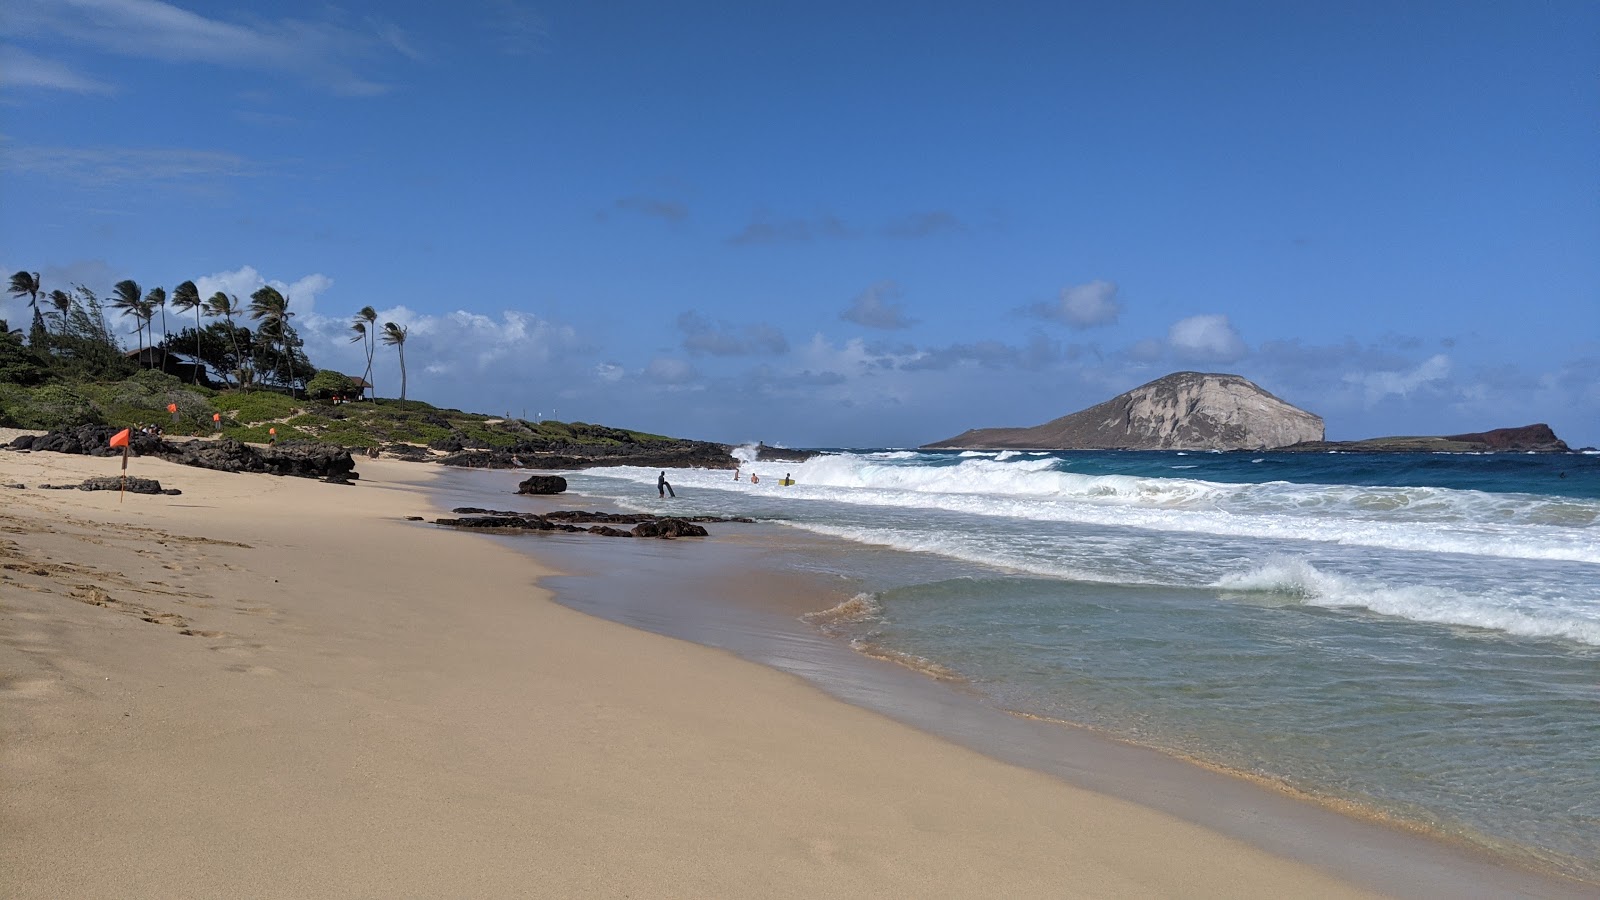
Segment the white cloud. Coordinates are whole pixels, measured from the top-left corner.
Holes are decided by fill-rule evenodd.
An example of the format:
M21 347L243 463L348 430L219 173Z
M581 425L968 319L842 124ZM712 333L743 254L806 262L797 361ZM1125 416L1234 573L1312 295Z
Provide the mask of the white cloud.
M1175 355L1185 359L1209 362L1234 362L1244 357L1248 351L1241 337L1231 324L1226 315L1199 315L1180 320L1169 328L1168 343Z
M1063 288L1056 303L1038 303L1026 308L1024 312L1035 317L1058 321L1074 328L1082 329L1113 324L1118 320L1122 307L1116 296L1119 289L1115 282L1096 280L1089 283Z
M915 320L908 318L901 303L895 302L900 296L899 287L892 281L882 281L873 285L854 299L849 307L840 314L840 318L866 327L885 329L902 329L915 324Z
M1382 371L1346 374L1343 381L1361 389L1367 404L1371 406L1391 396L1404 397L1424 386L1443 381L1451 374L1452 366L1449 357L1443 354L1437 354L1410 369L1398 371Z
M290 311L303 320L309 320L316 316L315 307L317 296L332 287L333 279L319 273L304 276L291 283L266 279L252 266L246 265L236 270L215 273L193 279L202 298L208 298L218 291L238 297L241 304L247 306L252 293L269 284L290 300Z
M9 0L6 17L0 18L0 32L45 44L72 43L119 55L178 63L201 63L290 74L346 96L366 96L384 92L388 87L357 74L350 65L384 55L396 54L414 59L419 56L395 24L369 18L356 28L330 18L319 20L288 18L275 21L252 19L233 22L207 17L160 0Z
M15 46L0 45L0 86L8 89L25 88L38 88L84 94L112 94L116 89L111 85L78 73L61 63L43 58Z

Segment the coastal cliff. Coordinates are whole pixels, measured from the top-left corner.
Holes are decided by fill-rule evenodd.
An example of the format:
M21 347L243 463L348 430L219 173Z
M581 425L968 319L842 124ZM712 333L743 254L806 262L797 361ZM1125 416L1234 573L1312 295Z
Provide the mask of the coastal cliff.
M1267 449L1323 440L1325 432L1322 418L1283 401L1239 375L1180 371L1157 379L1093 407L1034 427L973 429L955 437L926 445L926 449L1121 449L1204 450Z

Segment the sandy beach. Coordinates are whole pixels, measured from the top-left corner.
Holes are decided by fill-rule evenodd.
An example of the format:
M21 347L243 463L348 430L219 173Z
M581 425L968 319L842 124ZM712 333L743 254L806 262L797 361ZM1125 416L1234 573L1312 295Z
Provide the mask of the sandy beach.
M359 484L342 486L260 475L231 475L135 458L131 471L183 491L176 497L36 489L118 471L119 459L0 452L0 492L0 861L10 897L530 897L1370 897L1320 870L1160 812L995 760L827 696L800 680L711 649L592 618L550 602L530 558L475 536L404 519L429 513L427 466L362 459Z

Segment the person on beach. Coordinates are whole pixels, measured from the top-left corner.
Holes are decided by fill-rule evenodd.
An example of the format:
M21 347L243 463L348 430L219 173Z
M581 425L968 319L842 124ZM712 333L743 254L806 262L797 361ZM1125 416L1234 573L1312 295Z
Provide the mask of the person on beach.
M740 480L740 469L736 468L734 473L733 480L737 482Z
M658 493L664 498L670 495L675 499L675 493L670 483L666 480L664 471L662 471L658 478Z

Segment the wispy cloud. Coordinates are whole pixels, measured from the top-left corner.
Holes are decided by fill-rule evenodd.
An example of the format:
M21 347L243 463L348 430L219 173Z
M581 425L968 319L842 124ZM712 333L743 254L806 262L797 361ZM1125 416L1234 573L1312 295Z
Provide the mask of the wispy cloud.
M673 223L683 222L688 216L688 208L680 202L635 195L616 200L613 205L615 209L661 219Z
M734 245L762 245L784 243L807 242L820 238L840 239L853 237L855 233L841 220L829 214L813 219L792 218L775 220L761 215L737 234L727 239L727 243Z
M548 44L549 28L545 18L536 12L531 5L517 0L488 0L489 14L486 20L486 26L493 35L494 42L503 54L514 56L530 55L543 52Z
M65 42L113 54L180 64L205 64L285 73L344 96L368 96L386 91L388 86L357 73L352 64L370 62L395 53L415 60L420 57L398 26L383 20L367 20L356 27L337 20L286 19L237 22L211 18L161 0L9 0L7 13L0 21L0 31L17 39L49 44Z
M1397 371L1376 371L1346 374L1345 382L1361 389L1369 406L1392 396L1405 397L1425 386L1444 381L1451 375L1451 362L1449 357L1443 354L1437 354L1413 367Z
M113 94L116 90L114 86L74 71L62 63L40 57L19 47L0 44L0 86L9 89L23 89L28 88L54 90L83 94Z
M1037 318L1060 322L1074 328L1082 329L1113 324L1118 320L1123 305L1117 298L1118 286L1115 282L1096 280L1089 283L1063 288L1056 303L1037 303L1022 309L1024 314Z
M1036 335L1023 345L1019 346L995 340L953 344L946 347L930 349L900 364L900 368L908 371L943 370L967 366L977 366L988 369L1017 369L1033 371L1048 367L1060 361L1063 355L1060 346L1042 335Z
M677 326L684 334L682 345L685 350L694 355L731 356L764 355L779 355L789 351L789 342L775 326L763 323L737 327L724 322L714 323L697 313L690 311L679 315Z
M966 225L952 213L942 210L936 210L911 214L890 223L882 231L888 237L911 239L923 238L943 234L965 232Z
M881 329L900 329L909 327L917 322L907 316L903 305L897 301L900 295L899 286L892 281L883 281L873 285L854 299L849 307L840 314L840 318L862 326Z
M232 153L180 148L155 148L135 149L23 146L6 146L7 167L13 171L101 186L132 182L155 183L189 182L254 174L256 168L247 160Z

